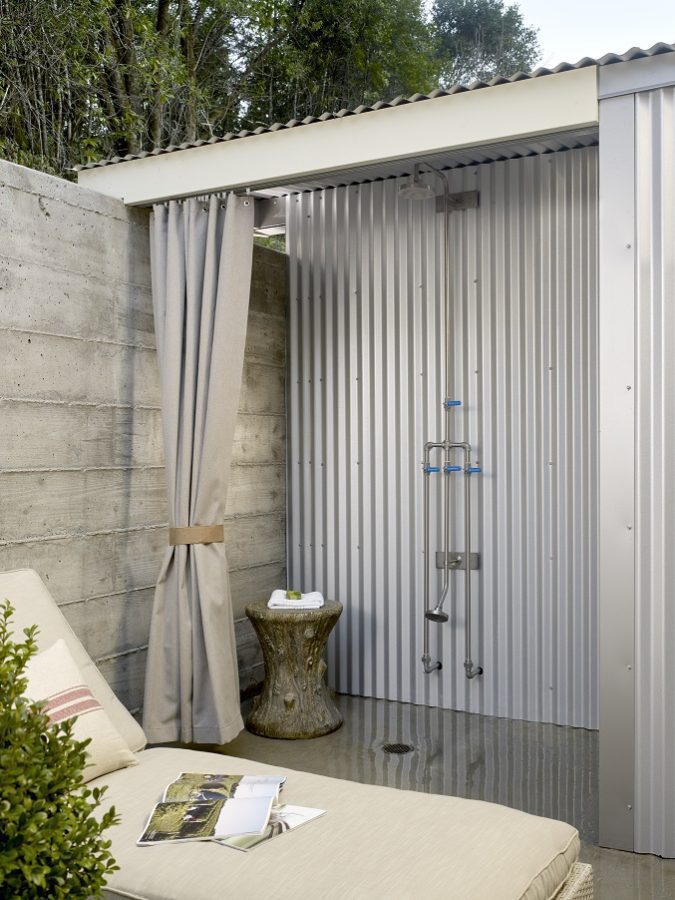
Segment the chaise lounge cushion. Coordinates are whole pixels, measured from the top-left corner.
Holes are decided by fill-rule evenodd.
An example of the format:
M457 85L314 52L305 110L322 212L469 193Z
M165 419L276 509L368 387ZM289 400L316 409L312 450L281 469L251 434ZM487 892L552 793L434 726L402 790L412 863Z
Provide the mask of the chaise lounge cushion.
M107 832L120 870L112 875L104 894L107 898L132 898L136 900L213 900L219 896L254 900L272 895L276 900L314 898L361 900L437 898L463 900L552 900L559 892L579 853L578 832L567 824L530 815L493 804L355 783L284 769L289 778L284 789L284 802L327 809L327 815L248 853L204 842L146 847L134 845L167 783L182 771L261 773L279 771L269 765L216 754L171 748L146 749L138 755L138 765L112 772L90 782L90 786L109 784L104 807L114 802L122 822ZM42 629L37 641L43 650L63 637L88 684L132 750L140 751L146 742L141 728L115 697L63 617L37 573L25 570L0 574L0 602L6 598L15 605L14 631L35 623Z
M115 804L123 822L110 830L112 852L121 868L109 879L105 897L150 900L210 900L220 897L302 900L309 897L378 900L382 898L452 898L456 900L548 900L556 895L579 854L577 830L564 823L538 817L494 804L361 784L283 769L288 778L283 794L284 802L327 809L327 815L248 853L206 842L144 847L134 845L165 786L182 771L260 773L280 771L268 765L212 753L161 747L139 754L139 766L115 772L91 783L109 785L107 801Z

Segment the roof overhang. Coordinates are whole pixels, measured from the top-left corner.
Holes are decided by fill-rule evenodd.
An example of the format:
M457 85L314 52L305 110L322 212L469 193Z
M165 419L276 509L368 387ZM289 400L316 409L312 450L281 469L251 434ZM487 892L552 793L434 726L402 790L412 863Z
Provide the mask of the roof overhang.
M83 186L124 201L127 205L149 205L164 200L234 189L257 189L312 180L330 173L429 156L468 147L490 145L598 125L598 67L590 66L540 78L525 80L394 107L295 128L253 135L239 140L205 145L158 156L151 156L80 171L77 180Z

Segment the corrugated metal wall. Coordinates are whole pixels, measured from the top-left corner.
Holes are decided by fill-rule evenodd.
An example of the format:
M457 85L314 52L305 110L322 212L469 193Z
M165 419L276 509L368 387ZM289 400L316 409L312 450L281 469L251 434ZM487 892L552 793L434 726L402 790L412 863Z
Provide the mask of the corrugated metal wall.
M596 631L597 307L597 151L592 148L454 170L450 190L480 190L480 209L453 213L449 241L455 339L450 361L455 394L465 405L453 414L453 437L470 441L485 472L474 481L473 547L481 552L481 571L474 575L475 636L473 658L486 672L469 684L463 674L464 624L461 576L454 573L450 623L431 627L431 653L443 659L443 672L425 676L422 669L422 447L425 440L443 438L441 403L444 385L441 220L431 204L400 201L396 180L310 192L289 197L290 302L289 447L289 582L304 589L317 588L346 605L329 652L329 679L341 691L519 718L593 727L597 725ZM457 508L452 549L462 550L461 481L455 481ZM437 515L432 530L432 547L440 547Z
M673 598L675 579L675 480L675 205L675 87L635 95L636 133L636 280L637 300L636 323L636 504L638 513L636 540L636 748L635 850L675 857L675 767L672 760L675 743L675 605Z

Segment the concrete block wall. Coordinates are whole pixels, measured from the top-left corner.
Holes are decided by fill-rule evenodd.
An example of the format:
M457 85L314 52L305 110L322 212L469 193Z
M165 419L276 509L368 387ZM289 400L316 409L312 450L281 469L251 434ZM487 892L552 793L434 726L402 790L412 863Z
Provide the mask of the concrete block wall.
M285 396L286 358L286 313L288 289L288 259L286 255L260 246L254 246L252 281L241 398L234 442L225 531L236 627L241 692L246 694L262 681L264 669L259 643L244 613L246 602L269 595L274 588L286 585L286 421Z
M0 570L29 566L40 572L73 627L121 699L134 711L140 710L154 585L166 541L167 518L150 282L147 211L126 209L121 203L53 177L0 161ZM261 654L242 611L246 602L285 582L285 413L284 409L286 257L256 247L244 379L227 510L226 539L234 592L242 689L248 689L261 678Z

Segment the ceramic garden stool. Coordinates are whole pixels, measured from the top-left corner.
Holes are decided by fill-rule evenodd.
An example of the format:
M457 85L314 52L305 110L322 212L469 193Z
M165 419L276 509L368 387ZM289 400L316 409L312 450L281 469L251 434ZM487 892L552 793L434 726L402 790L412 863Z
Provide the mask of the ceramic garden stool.
M343 720L325 678L326 668L323 653L328 638L342 611L342 603L327 600L322 608L309 610L268 609L266 601L256 601L246 606L246 613L256 632L262 648L265 665L265 678L262 694L256 698L246 723L248 730L256 734L272 738L297 739L312 738L327 734L339 728Z

